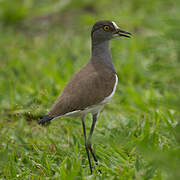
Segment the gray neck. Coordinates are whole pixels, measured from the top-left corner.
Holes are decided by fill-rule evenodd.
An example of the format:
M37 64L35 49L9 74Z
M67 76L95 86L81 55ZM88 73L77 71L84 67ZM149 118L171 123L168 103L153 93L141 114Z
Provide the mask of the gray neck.
M115 74L116 72L113 62L112 57L110 50L110 41L104 41L99 43L92 41L92 56L91 60L96 60L100 61L106 65L107 67L111 68L111 71L112 69Z

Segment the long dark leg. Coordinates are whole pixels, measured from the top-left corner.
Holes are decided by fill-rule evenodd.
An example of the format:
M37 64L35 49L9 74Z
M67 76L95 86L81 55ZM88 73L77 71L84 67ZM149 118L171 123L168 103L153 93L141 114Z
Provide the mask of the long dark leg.
M93 115L93 119L91 127L89 136L87 142L88 147L92 155L94 160L96 163L97 165L97 161L98 162L95 154L92 148L91 143L91 139L95 126L97 119L98 113L97 113Z
M85 146L88 158L90 170L92 175L92 168L91 161L89 153L88 144L87 143L86 134L85 121L85 116L83 116L82 119L83 130L85 141Z

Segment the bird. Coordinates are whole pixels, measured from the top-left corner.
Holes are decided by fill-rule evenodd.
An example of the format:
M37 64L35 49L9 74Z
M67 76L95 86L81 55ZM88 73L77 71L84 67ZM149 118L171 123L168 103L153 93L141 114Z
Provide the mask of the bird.
M92 148L91 140L97 119L99 114L103 109L105 104L109 102L109 101L115 93L118 82L118 78L117 73L115 67L113 63L112 56L110 50L110 40L116 37L125 37L130 38L132 34L126 31L120 29L118 25L114 21L104 20L100 20L95 23L92 28L91 33L91 57L87 63L78 71L74 74L65 87L49 111L39 122L40 125L49 124L50 121L57 118L67 116L79 116L82 122L83 131L85 144L85 148L89 164L90 172L92 175L93 169L90 156L91 154L96 164L98 164L98 161L93 149ZM89 134L87 138L85 122L85 117L88 113L92 114L92 122Z

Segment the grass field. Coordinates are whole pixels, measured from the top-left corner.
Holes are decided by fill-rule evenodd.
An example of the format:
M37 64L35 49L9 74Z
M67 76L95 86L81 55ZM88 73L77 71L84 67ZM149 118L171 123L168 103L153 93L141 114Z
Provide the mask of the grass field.
M180 12L180 0L153 0L149 1L137 0L130 1L120 0L111 1L103 0L96 1L92 0L85 1L79 0L75 1L71 0L52 1L48 0L36 1L1 0L0 5L0 180L13 179L45 179L54 180L58 179L67 180L81 179L134 180L180 180L180 111ZM71 77L81 66L87 62L90 56L90 31L94 22L103 19L113 20L123 29L133 33L133 39L116 39L111 42L111 49L119 80L116 93L111 102L105 106L104 110L99 117L92 141L94 148L99 160L99 164L96 168L93 175L90 175L88 163L84 146L82 127L80 119L68 117L54 120L48 127L42 127L37 124L38 119L45 114ZM91 116L89 115L86 122L89 130L91 123ZM103 174L97 173L100 168Z

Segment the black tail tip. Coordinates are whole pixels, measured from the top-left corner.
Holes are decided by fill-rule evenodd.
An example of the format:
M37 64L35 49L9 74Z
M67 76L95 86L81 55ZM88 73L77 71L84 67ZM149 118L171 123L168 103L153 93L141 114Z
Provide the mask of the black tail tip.
M46 115L37 123L42 125L46 125L50 124L50 121L54 118L49 116L50 115Z

